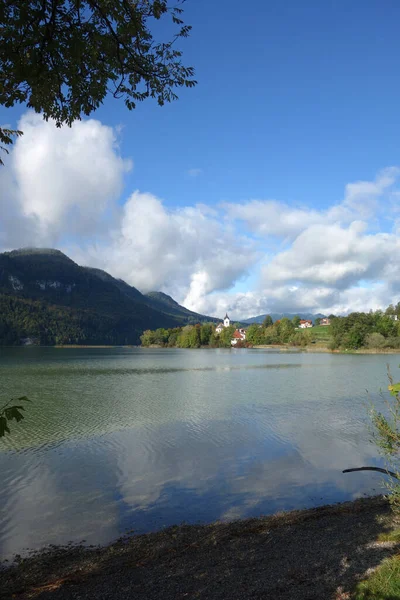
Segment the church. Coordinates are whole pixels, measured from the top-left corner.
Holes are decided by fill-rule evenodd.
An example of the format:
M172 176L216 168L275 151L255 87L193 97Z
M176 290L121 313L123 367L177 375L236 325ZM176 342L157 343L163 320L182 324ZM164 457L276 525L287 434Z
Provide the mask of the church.
M215 332L219 334L220 333L224 330L222 329L229 327L231 323L229 316L228 316L226 312L223 323L222 322L218 324L215 330Z

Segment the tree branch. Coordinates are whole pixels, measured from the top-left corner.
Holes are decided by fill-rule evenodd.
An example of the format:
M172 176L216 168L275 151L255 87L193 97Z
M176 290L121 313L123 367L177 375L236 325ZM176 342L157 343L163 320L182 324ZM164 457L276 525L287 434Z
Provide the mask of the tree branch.
M360 471L377 471L390 476L400 481L400 477L395 473L386 469L377 467L361 467L359 468L353 468L344 470L341 472L346 473Z

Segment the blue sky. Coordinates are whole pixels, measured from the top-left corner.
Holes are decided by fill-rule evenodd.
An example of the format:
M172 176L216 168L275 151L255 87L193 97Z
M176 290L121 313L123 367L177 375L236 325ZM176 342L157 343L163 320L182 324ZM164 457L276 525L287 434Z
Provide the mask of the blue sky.
M190 307L217 315L228 308L238 318L272 310L346 311L384 306L398 299L398 205L397 182L400 90L398 25L400 18L400 4L394 1L266 1L257 0L247 5L234 1L187 0L184 19L194 27L190 38L181 42L186 64L195 66L198 85L194 90L182 90L178 101L162 108L149 100L130 113L120 101L109 98L90 120L65 133L26 114L24 107L0 111L0 122L16 125L20 118L31 120L23 140L18 142L0 181L4 215L0 244L4 249L22 244L21 231L30 231L29 243L58 245L79 261L104 268L142 289L156 287L170 293ZM103 140L104 161L87 172L67 163L71 147L79 147L88 162L97 145L85 146L88 130ZM38 183L44 172L55 178L60 168L59 182L77 178L73 197L55 183ZM37 148L26 136L47 140L39 161ZM73 215L80 214L80 226L72 219ZM114 142L107 136L113 130ZM98 189L92 182L98 176Z

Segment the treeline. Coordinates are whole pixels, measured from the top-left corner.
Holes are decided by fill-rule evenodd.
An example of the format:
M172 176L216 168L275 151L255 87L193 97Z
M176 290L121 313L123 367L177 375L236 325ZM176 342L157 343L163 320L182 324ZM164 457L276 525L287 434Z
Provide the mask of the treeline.
M215 324L211 323L168 329L160 328L154 331L146 330L141 337L142 347L154 346L188 348L213 347L230 347L234 331L238 328L238 324L223 329L219 335L215 330ZM252 324L246 330L246 341L239 340L236 346L237 348L255 345L271 344L289 344L295 346L305 346L313 341L313 337L309 331L295 329L301 319L296 317L292 321L286 317L273 323L271 317L266 317L262 325Z
M273 323L271 316L267 315L262 325L253 324L248 327L246 337L247 341L253 345L261 345L288 344L290 345L304 347L313 342L314 338L311 330L298 329L300 321L300 317L296 316L291 320L285 317Z
M169 329L160 328L153 331L147 330L142 334L141 339L142 346L148 347L152 346L190 348L211 347L215 348L222 347L231 347L231 341L236 326L231 326L226 328L219 334L215 332L215 324L211 323L203 323L205 324L188 325L181 327Z
M355 312L350 314L346 317L336 317L331 320L331 336L332 340L330 344L330 349L357 349L363 347L374 349L382 349L387 348L400 349L400 320L394 320L393 315L400 315L400 303L395 308L391 304L385 312L379 311L364 313Z

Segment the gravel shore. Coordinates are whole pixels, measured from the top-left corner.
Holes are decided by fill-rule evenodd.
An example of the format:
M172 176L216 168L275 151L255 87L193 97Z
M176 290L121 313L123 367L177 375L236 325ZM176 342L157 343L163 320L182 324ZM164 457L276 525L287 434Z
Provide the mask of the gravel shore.
M175 526L156 533L124 538L107 547L90 549L75 546L47 549L0 571L0 599L81 600L93 599L100 600L176 600L180 599L233 600L257 599L302 600L345 600L350 598L350 591L358 581L379 565L384 558L400 550L394 542L378 542L378 535L393 530L394 522L387 502L381 496L342 504L248 520L199 526Z

